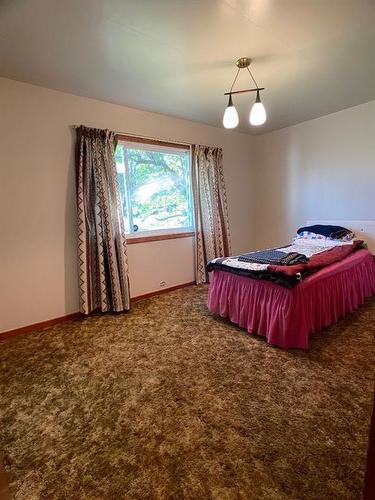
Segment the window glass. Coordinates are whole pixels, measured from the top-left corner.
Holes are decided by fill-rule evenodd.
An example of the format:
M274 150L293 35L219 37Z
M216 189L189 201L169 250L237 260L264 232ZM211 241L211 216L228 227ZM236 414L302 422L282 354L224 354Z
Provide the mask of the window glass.
M124 143L120 142L117 147L115 156L117 168L122 208L126 226L126 232L131 233L154 230L187 229L193 228L193 211L191 190L190 157L189 151L182 149L132 143Z

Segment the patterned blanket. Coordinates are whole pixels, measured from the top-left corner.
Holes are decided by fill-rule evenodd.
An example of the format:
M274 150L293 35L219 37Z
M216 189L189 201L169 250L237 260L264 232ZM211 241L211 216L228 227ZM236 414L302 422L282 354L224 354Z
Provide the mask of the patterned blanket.
M250 262L264 264L272 264L289 265L301 263L306 263L310 260L306 256L297 252L288 252L288 247L285 247L285 250L283 251L272 249L242 254L237 259L242 262Z
M310 260L306 263L301 263L294 265L278 265L249 262L239 260L239 256L213 259L207 266L208 271L219 269L236 274L250 277L254 279L266 279L286 287L291 288L301 281L306 276L328 265L343 259L358 248L363 246L363 241L359 240L354 240L347 242L340 242L332 240L311 240L297 239L290 245L270 250L293 252L305 255Z

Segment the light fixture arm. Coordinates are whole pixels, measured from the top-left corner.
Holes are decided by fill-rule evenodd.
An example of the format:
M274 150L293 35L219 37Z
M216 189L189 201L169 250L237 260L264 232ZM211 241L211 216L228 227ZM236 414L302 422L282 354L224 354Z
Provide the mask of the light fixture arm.
M260 88L257 83L252 73L249 68L252 59L244 57L237 60L236 64L238 68L229 92L224 93L224 95L231 95L250 92L254 92L257 91L259 96L259 91L264 89L264 87ZM245 90L233 91L233 88L237 80L239 73L241 69L247 69L248 72L251 78L255 85L255 88L247 89Z
M226 95L231 95L243 93L254 92L258 92L265 89L264 87L256 87L258 88L254 88L242 90L236 91L231 91L223 94Z
M236 83L237 78L239 74L241 68L239 67L236 74L231 86L229 94L231 93L235 83Z
M258 88L259 88L257 83L249 67L245 68L247 69L250 75L250 76L254 83L257 89Z

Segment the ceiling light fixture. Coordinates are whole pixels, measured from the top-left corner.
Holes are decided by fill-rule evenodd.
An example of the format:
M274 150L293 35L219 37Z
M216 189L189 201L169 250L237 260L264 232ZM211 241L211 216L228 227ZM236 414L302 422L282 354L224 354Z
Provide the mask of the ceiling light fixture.
M237 111L232 102L232 95L236 94L252 92L256 92L256 100L251 109L249 119L250 124L254 126L259 126L265 123L266 119L266 111L260 99L260 91L265 89L259 87L249 68L252 59L246 57L242 57L235 62L238 69L229 92L223 94L229 96L228 104L223 117L223 123L224 127L229 129L237 127L239 120ZM251 78L255 85L255 88L247 89L245 90L233 91L234 84L235 84L241 69L247 69Z

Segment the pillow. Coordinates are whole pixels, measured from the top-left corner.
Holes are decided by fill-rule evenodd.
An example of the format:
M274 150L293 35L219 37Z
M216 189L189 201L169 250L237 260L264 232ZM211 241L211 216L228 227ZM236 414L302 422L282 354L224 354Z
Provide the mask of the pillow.
M353 233L348 229L341 226L331 225L324 225L316 224L318 225L306 226L298 229L297 232L298 235L302 233L314 233L321 236L328 238L335 239L342 239L346 237L351 234L353 235L351 239L354 237Z
M308 231L303 231L303 232L296 235L295 240L300 240L304 239L305 240L336 241L350 241L356 238L356 235L352 232L351 232L340 238L334 237L336 238L333 238L325 236Z
M318 239L327 240L332 239L326 236L309 231L304 231L300 232L297 232L297 234L296 238L299 239Z
M351 230L350 232L340 238L338 238L342 241L350 241L356 238L355 232L354 234Z

